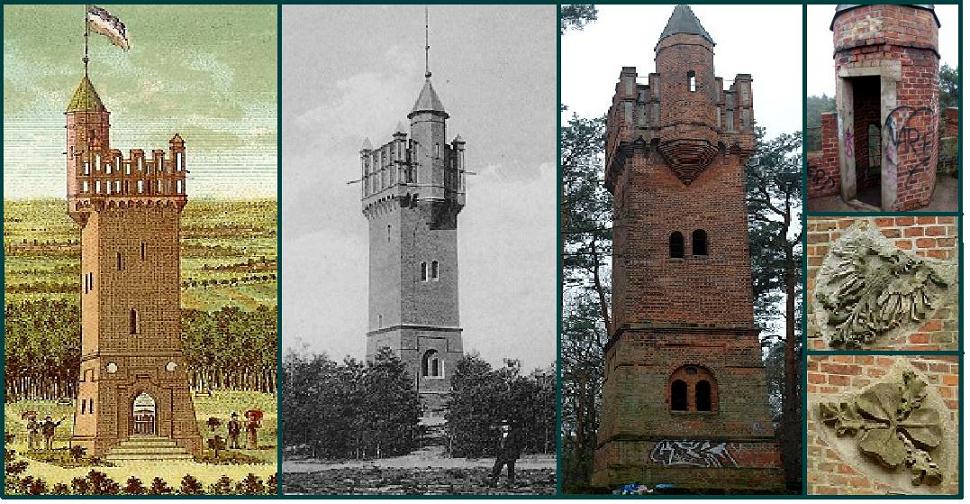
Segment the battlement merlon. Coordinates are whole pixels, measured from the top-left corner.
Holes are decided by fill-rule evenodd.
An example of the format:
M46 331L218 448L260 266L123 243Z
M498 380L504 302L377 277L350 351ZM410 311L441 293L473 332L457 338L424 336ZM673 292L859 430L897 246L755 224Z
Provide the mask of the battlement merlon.
M361 191L362 211L366 214L371 205L390 199L400 200L401 205L422 200L450 201L460 209L465 205L466 173L464 156L465 142L459 135L449 144L445 144L441 154L443 158L443 172L439 174L432 174L432 180L424 181L419 176L419 164L417 150L420 146L399 127L392 140L376 148L371 147L369 140L365 141L360 153L361 159Z
M169 142L169 150L153 149L148 156L143 149L131 149L127 158L117 149L92 148L87 154L79 152L69 154L68 195L70 211L82 211L98 201L115 200L157 200L164 197L182 207L187 199L186 186L187 163L184 140L177 133Z

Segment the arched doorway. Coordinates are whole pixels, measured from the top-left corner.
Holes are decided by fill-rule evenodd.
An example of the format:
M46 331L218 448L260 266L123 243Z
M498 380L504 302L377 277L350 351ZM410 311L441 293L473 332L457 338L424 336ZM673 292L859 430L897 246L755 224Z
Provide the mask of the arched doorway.
M141 435L153 435L157 434L156 427L156 401L148 394L143 392L134 399L132 409L132 434Z

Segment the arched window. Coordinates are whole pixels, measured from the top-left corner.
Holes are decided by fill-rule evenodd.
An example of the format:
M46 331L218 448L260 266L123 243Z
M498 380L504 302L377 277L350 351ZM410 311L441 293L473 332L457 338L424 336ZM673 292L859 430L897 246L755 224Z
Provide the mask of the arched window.
M711 386L709 382L705 380L701 380L695 384L695 402L697 411L711 411Z
M701 229L693 230L692 237L692 254L704 256L708 255L708 244L707 235L705 231Z
M670 236L669 240L670 258L684 258L684 242L683 235L678 231L674 231Z
M438 353L434 350L428 350L424 355L422 359L422 377L439 377L443 376L442 364L439 358Z
M129 314L129 324L130 334L139 334L139 317L138 313L136 309L132 308Z
M701 366L693 365L685 365L674 371L669 378L670 406L670 411L716 413L718 410L717 382L711 371Z
M695 72L693 70L689 71L688 70L689 91L692 92L696 92L696 76Z
M670 407L672 411L688 411L688 388L686 383L681 380L676 380L671 384Z

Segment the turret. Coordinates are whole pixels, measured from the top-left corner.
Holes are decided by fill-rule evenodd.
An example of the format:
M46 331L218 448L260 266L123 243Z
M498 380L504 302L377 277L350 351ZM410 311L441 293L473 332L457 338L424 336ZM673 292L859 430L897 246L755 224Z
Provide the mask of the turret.
M89 78L86 74L78 84L65 111L67 140L67 198L73 198L83 191L90 189L84 187L96 166L100 166L101 158L108 159L110 152L110 141L109 136L110 126L109 119L110 113L104 105Z
M445 164L446 126L446 120L449 116L443 106L428 76L411 112L407 116L411 121L411 135L417 167L417 183L423 186L430 186L431 192L428 196L442 197L443 176Z

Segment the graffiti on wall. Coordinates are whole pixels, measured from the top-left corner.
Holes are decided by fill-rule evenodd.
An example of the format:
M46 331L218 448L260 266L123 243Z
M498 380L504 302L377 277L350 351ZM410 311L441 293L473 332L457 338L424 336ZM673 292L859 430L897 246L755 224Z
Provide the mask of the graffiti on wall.
M666 466L686 466L715 468L720 467L737 467L737 463L730 452L728 444L723 442L714 442L706 440L662 440L656 444L650 454L650 460L658 464Z
M845 129L844 138L845 154L846 158L850 159L854 157L854 151L855 147L854 140L854 134L852 130L848 128Z
M915 155L916 161L905 174L904 185L909 186L917 182L920 174L931 168L930 163L935 148L934 141L935 136L932 127L932 118L935 114L934 108L926 107L916 108L908 106L900 106L891 111L885 120L885 130L889 141L885 148L885 157L888 166L894 173L898 167L899 156L911 152ZM925 117L926 121L913 121L921 117Z
M828 174L821 168L813 166L809 166L809 176L813 187L819 190L826 190L835 189L837 186L837 182L836 178Z

